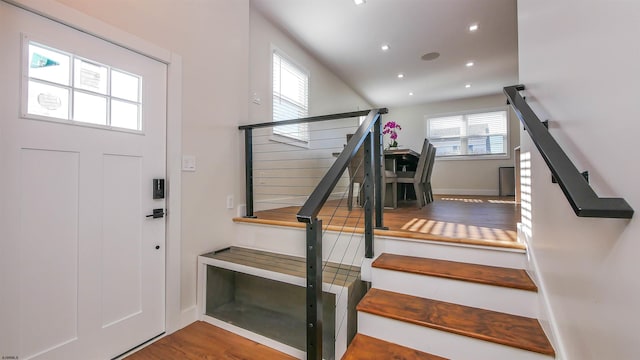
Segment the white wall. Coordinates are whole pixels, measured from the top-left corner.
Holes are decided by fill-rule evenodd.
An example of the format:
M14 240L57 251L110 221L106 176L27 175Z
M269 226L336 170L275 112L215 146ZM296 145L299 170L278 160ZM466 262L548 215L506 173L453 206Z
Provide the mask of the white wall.
M517 117L509 109L510 125L509 159L473 160L436 160L432 177L432 184L435 193L470 195L498 195L498 168L502 166L514 166L512 149L519 145L520 127ZM425 116L436 116L450 113L499 108L505 108L506 97L501 93L493 95L422 104L414 106L391 108L389 114L385 116L383 123L390 120L400 123L402 129L398 134L398 143L402 146L412 148L419 153L426 134L426 125ZM390 141L385 135L385 145Z
M250 32L251 36L250 61L250 88L251 94L255 93L262 101L261 105L251 103L249 111L249 120L245 123L251 123L272 121L271 76L271 67L272 45L280 50L310 73L309 108L310 116L352 111L369 109L370 105L352 89L308 52L287 34L276 27L260 13L252 8L250 14Z
M270 139L272 128L254 130L254 172L255 210L283 207L287 205L301 205L334 161L333 152L340 152L346 142L346 133L353 133L358 123L357 117L326 122L310 124L310 135L311 139L309 149L277 143ZM286 33L275 26L258 11L250 9L250 96L260 98L261 104L251 102L249 106L249 119L246 123L272 122L272 52L275 47L298 65L309 71L309 116L321 115L369 109L370 105L358 94L308 52ZM333 192L341 194L346 191L347 179L347 174ZM292 170L270 170L283 167L296 168ZM283 166L282 159L304 159L302 160L290 160Z
M589 170L593 188L601 197L623 197L637 210L640 206L640 192L637 187L640 174L635 146L640 129L636 79L640 76L637 63L640 46L637 37L640 32L640 1L624 1L568 0L560 1L518 0L520 81L527 86L526 98L540 118L551 120L551 132L580 170ZM530 250L537 262L537 274L541 279L555 318L555 328L563 344L559 349L569 359L640 359L637 324L640 320L640 281L638 277L640 246L640 224L637 219L630 220L577 218L558 186L550 182L550 173L526 133L522 132L522 151L532 153L532 236Z
M242 187L239 181L240 173L237 165L241 160L238 150L240 146L237 125L248 118L247 99L248 90L249 26L249 0L237 0L178 1L170 0L112 0L108 1L90 0L58 0L58 1L182 56L183 64L182 85L183 93L182 134L183 154L194 155L197 159L197 172L183 172L182 186L182 260L180 269L168 269L181 272L181 301L183 310L193 309L196 301L196 255L230 244L235 235L235 228L231 220L236 211L226 209L226 198L228 194L234 195L236 202L243 197Z

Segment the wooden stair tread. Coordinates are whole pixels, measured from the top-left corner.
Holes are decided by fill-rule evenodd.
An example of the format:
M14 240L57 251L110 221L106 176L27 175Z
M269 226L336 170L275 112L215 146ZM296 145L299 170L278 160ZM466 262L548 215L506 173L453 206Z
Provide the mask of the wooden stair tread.
M537 287L525 270L490 266L434 259L406 256L385 253L381 255L373 262L372 266L376 268L407 272L416 274L427 275L485 284L537 292Z
M358 333L354 338L343 356L340 360L357 360L361 359L370 360L386 360L390 359L399 360L447 360L444 358L392 343Z
M357 310L389 318L435 329L475 338L543 354L554 356L555 352L540 325L536 319L476 308L382 290L373 288L365 296L357 306Z

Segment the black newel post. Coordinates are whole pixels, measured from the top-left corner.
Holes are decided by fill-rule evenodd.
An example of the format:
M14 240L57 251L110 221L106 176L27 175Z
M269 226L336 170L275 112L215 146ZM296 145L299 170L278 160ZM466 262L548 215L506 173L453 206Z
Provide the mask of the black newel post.
M254 217L254 211L253 204L254 206L253 193L253 161L252 138L252 128L244 129L245 135L245 174L246 188L245 192L246 200L246 213L245 217Z
M323 316L322 289L322 221L315 218L306 225L307 273L306 293L307 317L306 325L307 329L307 360L322 360L322 344L323 328L322 324Z

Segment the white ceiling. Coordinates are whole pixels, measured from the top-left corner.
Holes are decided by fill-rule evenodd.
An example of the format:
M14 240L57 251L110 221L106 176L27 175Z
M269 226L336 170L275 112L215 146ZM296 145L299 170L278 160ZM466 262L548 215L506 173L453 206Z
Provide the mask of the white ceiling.
M352 0L251 0L251 5L296 40L373 105L391 107L499 93L503 86L517 84L517 33L516 0L367 0L364 5L356 6ZM434 51L441 53L440 57L432 61L421 61L421 55ZM467 28L476 22L480 28L472 34ZM379 47L386 42L392 48L384 53ZM471 60L476 64L469 68L464 65ZM397 79L397 73L405 73L404 79ZM471 84L471 88L465 88L465 84Z

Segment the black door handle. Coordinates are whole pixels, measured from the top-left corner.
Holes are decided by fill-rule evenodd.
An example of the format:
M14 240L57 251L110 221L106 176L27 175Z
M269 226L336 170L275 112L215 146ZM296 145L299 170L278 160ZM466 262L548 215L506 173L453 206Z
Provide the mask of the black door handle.
M158 218L163 218L165 214L164 211L164 209L160 208L156 208L158 209L153 209L153 213L145 216L148 218L150 217L155 219Z

